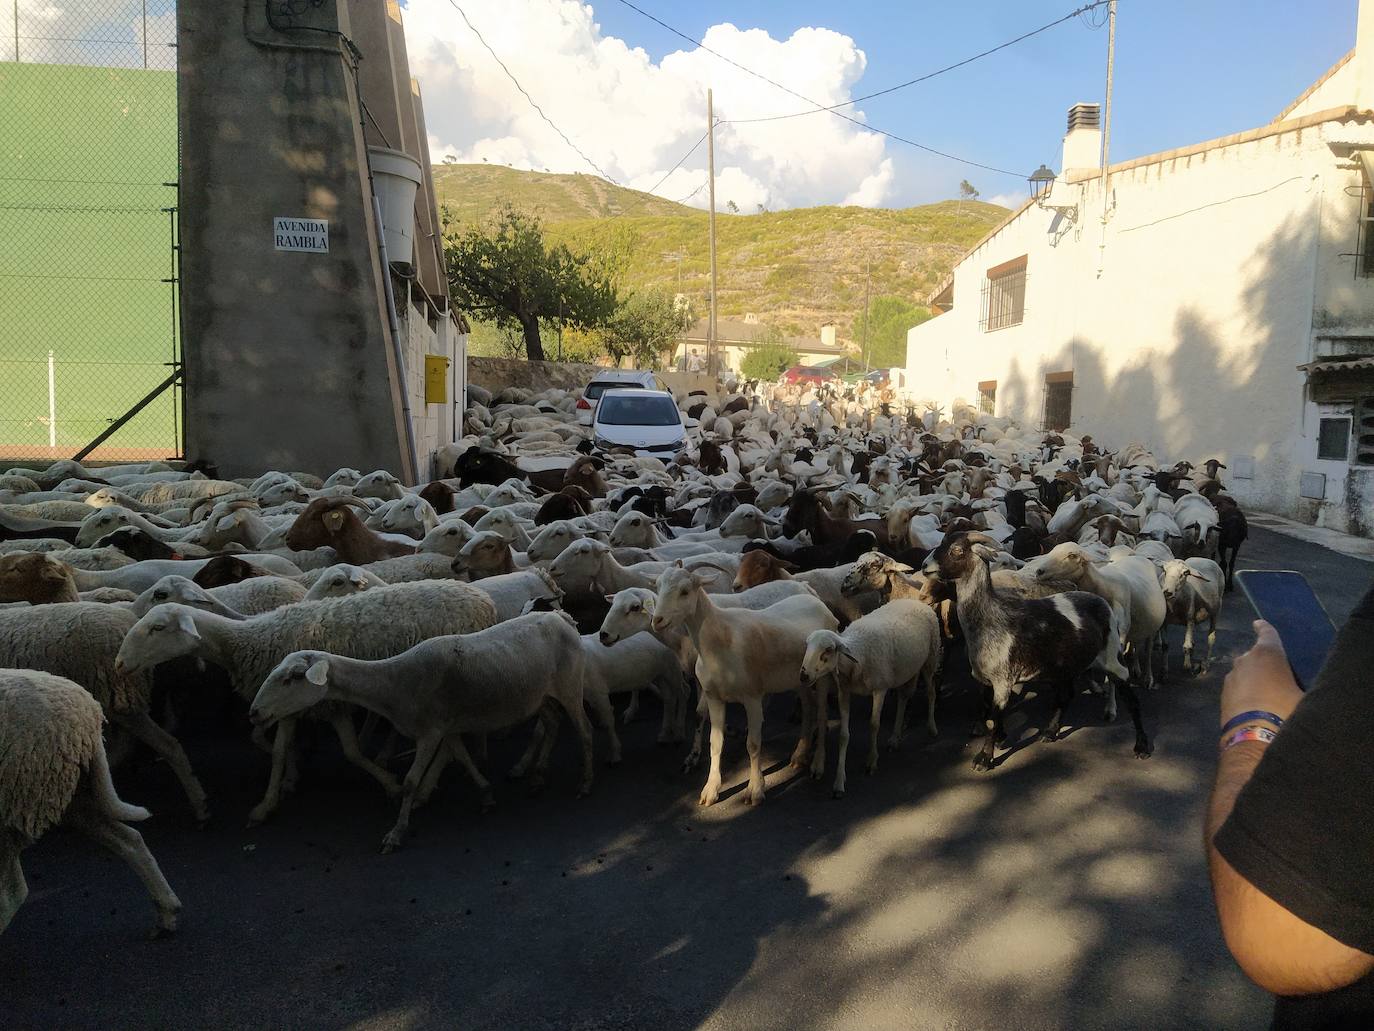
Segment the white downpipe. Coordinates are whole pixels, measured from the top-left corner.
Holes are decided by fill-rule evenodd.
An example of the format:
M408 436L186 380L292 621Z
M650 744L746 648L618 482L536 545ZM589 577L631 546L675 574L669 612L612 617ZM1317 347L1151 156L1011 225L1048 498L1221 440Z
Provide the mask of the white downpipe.
M380 201L374 191L373 198L374 217L376 221L378 245L394 353L400 388L400 395L408 447L411 483L418 486L421 482L418 465L413 420L409 395L410 385L408 379L395 299L390 277L390 265L388 260Z
M56 407L55 384L55 371L54 352L49 349L47 361L48 385L48 433L50 449L56 449Z

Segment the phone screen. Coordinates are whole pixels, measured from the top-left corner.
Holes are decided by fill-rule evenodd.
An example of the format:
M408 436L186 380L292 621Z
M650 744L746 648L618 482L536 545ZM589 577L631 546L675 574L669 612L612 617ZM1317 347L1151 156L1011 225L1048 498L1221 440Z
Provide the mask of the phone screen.
M1236 578L1258 615L1275 627L1281 640L1294 675L1300 687L1305 691L1313 685L1335 639L1335 628L1305 577L1296 571L1243 570L1236 574Z

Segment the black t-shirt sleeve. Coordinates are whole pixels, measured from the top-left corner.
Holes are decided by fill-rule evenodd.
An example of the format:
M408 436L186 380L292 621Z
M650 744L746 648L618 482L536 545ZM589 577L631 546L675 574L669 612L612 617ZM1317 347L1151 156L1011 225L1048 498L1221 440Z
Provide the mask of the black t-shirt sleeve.
M1374 955L1374 593L1371 589L1342 630L1315 686L1307 693L1263 757L1214 840L1218 851L1246 880L1301 919L1351 947Z

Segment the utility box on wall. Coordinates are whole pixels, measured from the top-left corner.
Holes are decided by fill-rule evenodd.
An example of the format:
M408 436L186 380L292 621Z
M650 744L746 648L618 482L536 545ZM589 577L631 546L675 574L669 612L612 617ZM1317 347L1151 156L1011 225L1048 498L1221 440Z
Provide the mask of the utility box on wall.
M425 404L446 404L448 400L448 370L451 364L450 358L445 355L426 354L425 359Z

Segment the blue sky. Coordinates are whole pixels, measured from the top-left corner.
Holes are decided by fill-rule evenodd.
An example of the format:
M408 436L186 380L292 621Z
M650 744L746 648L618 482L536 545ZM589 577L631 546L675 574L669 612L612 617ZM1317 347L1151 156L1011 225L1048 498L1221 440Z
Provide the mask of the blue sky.
M1120 160L1256 127L1274 116L1354 44L1357 0L1306 0L1302 4L1163 0L1120 0L1118 11L1112 152ZM929 82L860 105L869 123L934 147L1003 168L1033 170L1042 160L1055 169L1068 106L1079 100L1100 101L1104 92L1107 34L1076 19L1010 49ZM851 36L868 57L867 69L855 89L861 94L920 75L1009 39L1081 6L1071 0L987 0L978 4L851 2L666 3L661 0L636 0L636 4L698 40L709 26L723 22L766 29L775 37L785 37L804 25L826 26ZM965 176L988 195L1021 188L1014 179L928 157L897 143L887 151L898 163L896 206L951 195ZM599 0L593 6L603 31L645 49L656 59L687 44L614 0ZM778 111L796 110L797 101L779 92Z
M1268 121L1354 44L1357 0L1307 0L1302 4L1120 0L1111 156L1120 160L1255 127ZM873 185L884 206L903 206L953 196L966 176L988 197L1025 192L1024 176L1043 162L1057 169L1067 107L1077 101L1100 101L1104 90L1107 32L1075 19L1026 42L939 78L858 106L866 122L949 152L1022 173L1013 177L964 166L888 141L881 155L894 163L886 186ZM977 5L871 2L750 2L635 0L636 4L699 40L713 25L762 30L781 42L803 27L822 27L851 37L868 64L847 95L860 95L919 75L1014 37L1073 10L1075 0L987 0ZM517 73L531 93L554 107L569 88L567 75L540 76L537 55L518 55L518 45L499 41L504 20L557 17L525 0L526 13L516 15L516 0L458 0L507 61L531 57L536 63ZM591 6L601 35L644 50L655 64L692 46L615 0L594 0ZM460 156L488 152L466 150L479 137L508 140L533 131L504 125L494 128L475 115L440 138ZM774 186L782 203L838 202L855 185L814 183L791 192ZM766 88L748 98L755 111L730 110L731 117L786 113L806 106L787 94ZM577 156L531 146L527 164L575 171ZM576 141L589 151L602 144L594 123L578 125L576 113L566 112L555 119L577 129ZM652 182L683 148L664 142L663 152L645 164L644 177ZM773 71L773 76L807 94L807 69L798 64ZM481 74L486 55L452 32L454 47ZM792 122L802 137L833 115L815 114ZM770 180L743 156L738 164L764 187ZM695 68L713 76L710 55L699 55ZM415 19L436 0L410 0ZM731 55L749 65L747 52L734 49ZM867 152L857 150L843 159L855 163ZM411 30L412 63L419 42ZM591 47L591 62L605 54ZM641 184L627 171L622 180Z

